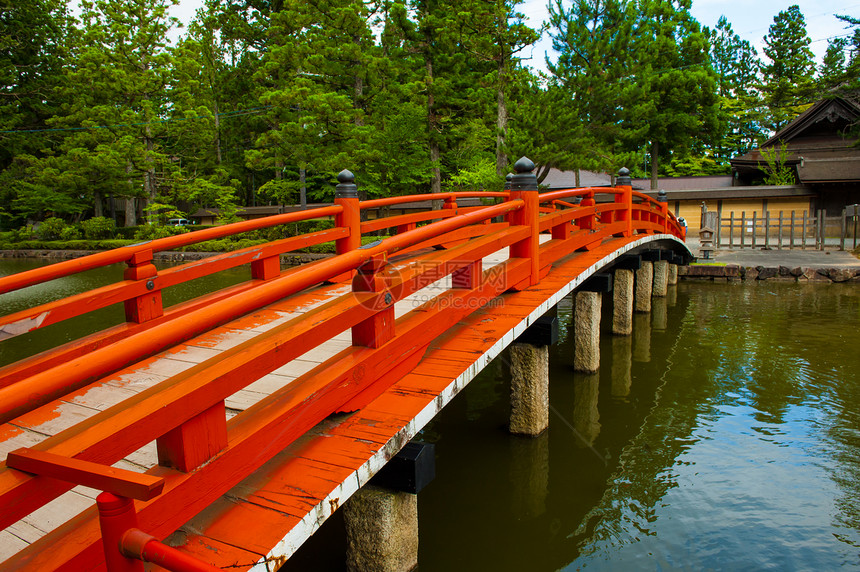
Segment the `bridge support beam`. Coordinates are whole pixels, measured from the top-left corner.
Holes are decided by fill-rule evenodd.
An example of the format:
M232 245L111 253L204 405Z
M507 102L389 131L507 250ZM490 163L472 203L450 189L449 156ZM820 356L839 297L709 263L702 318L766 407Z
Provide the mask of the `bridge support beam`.
M549 417L549 351L547 345L535 345L528 343L514 343L510 346L511 368L511 402L510 433L533 436L539 435L548 427Z
M620 268L615 270L614 277L613 306L613 318L612 333L618 335L630 335L632 332L632 323L634 292L634 271Z
M678 282L678 265L670 262L668 270L668 281L667 279L669 285L676 285Z
M634 308L636 312L646 313L651 311L651 303L653 279L653 263L649 261L643 261L641 267L636 271L635 278L635 291Z
M574 362L574 370L582 372L597 372L600 365L600 354L599 343L602 294L598 292L577 292L575 296L574 329L574 343L575 347Z
M669 262L665 260L661 260L653 262L653 274L652 297L665 297L667 292L669 269Z
M348 544L347 551L347 569L351 571L372 572L406 572L418 567L418 515L417 494L398 492L371 486L366 486L354 494L343 507Z
M669 286L669 262L665 260L658 260L654 262L654 282L651 289L651 295L658 298L662 298L666 296L666 291Z

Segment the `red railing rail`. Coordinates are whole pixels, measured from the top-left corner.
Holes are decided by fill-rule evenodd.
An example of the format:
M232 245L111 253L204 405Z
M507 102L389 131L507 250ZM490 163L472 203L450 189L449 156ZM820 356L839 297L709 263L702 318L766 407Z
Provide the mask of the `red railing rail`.
M162 543L152 536L137 528L137 518L132 499L103 492L97 498L100 528L107 572L145 572L144 562L154 563L171 572L221 572L221 569L199 560Z
M457 213L362 247L360 207L352 174L340 174L333 214L338 255L284 271L279 266L261 270L262 277L236 295L215 295L172 314L123 328L105 348L99 344L79 353L60 348L61 360L39 357L0 384L0 422L6 422L184 339L320 283L351 278L351 291L168 379L86 420L86 431L74 426L32 447L46 459L42 465L0 463L0 527L5 528L79 484L103 482L103 469L156 440L159 465L148 472L164 481L157 495L147 481L129 489L124 482L105 481L112 491L144 490L133 511L137 520L98 531L96 508L76 518L76 525L51 536L52 550L43 550L38 542L22 552L19 560L31 569L53 569L59 562L75 570L97 565L102 546L122 546L116 566L128 565L128 543L122 539L129 530L141 528L159 539L167 536L331 413L360 409L416 365L431 342L476 309L508 290L520 290L538 283L556 261L581 248L590 248L613 236L630 237L637 233L681 235L665 204L656 202L624 185L611 189L573 189L539 195L531 161L520 159L504 203L471 209L442 208ZM257 380L346 330L351 330L352 346L227 421L224 400ZM415 310L395 320L394 303L450 274L450 288ZM446 249L427 251L395 272L388 258L415 249L442 244ZM484 272L483 258L505 247L510 251L508 260ZM167 547L147 541L137 555L173 553ZM596 203L595 195L611 194L613 201ZM40 456L21 451L13 459ZM581 196L579 206L564 200ZM550 240L541 242L541 232L550 232Z
M337 206L329 206L228 224L212 228L200 230L148 241L95 254L0 278L0 294L84 271L127 261L137 255L147 255L151 253L172 250L206 241L266 228L308 220L335 216L341 209Z

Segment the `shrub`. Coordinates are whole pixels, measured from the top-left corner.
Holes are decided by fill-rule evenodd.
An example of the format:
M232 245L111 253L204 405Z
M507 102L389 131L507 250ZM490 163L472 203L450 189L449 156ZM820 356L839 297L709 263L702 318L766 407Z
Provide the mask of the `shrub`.
M73 226L67 226L61 230L59 239L65 241L77 240L81 239L81 232L77 227Z
M23 241L30 240L34 237L34 231L32 226L28 225L18 229L12 230L10 234L10 238L11 242L19 242Z
M99 241L95 244L97 249L113 249L131 245L137 241L130 239L109 239Z
M109 239L113 238L116 232L115 220L104 217L94 217L82 222L81 225L85 238L92 240Z
M133 226L131 227L118 227L114 230L117 238L126 239L135 239L135 233L142 227L138 226Z
M41 240L57 240L61 238L62 231L67 225L62 219L55 217L51 217L42 222L36 231L37 237Z
M133 237L137 240L152 240L160 238L165 238L171 236L188 232L185 227L175 226L144 225L138 228Z

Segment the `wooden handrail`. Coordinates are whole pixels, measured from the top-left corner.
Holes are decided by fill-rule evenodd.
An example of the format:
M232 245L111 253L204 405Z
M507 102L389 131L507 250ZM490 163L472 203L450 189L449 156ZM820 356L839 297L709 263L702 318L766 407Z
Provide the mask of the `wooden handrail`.
M343 210L338 206L329 206L229 224L221 226L148 241L95 254L72 260L66 261L0 278L0 294L5 293L84 271L126 261L136 254L147 251L158 252L165 251L205 241L283 224L334 216Z

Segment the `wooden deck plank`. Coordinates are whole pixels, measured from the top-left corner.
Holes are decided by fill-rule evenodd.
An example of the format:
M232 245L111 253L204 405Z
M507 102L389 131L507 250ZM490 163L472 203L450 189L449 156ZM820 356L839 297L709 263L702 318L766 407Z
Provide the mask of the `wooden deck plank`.
M17 553L26 548L32 541L28 540L26 541L12 532L7 528L6 530L0 531L0 563L12 557Z
M205 561L219 568L227 570L235 569L240 570L252 567L260 558L264 557L265 553L259 554L247 551L235 546L228 545L215 539L180 530L166 539L164 544L185 546L205 556ZM150 572L161 571L165 569L152 565Z
M343 500L331 498L333 491L341 490L344 500L375 472L372 463L380 465L419 429L414 417L436 411L439 396L444 393L450 398L468 382L468 378L486 365L490 348L495 352L513 339L512 328L525 329L521 322L583 269L589 268L603 256L597 248L554 263L553 272L536 287L503 296L504 307L483 309L460 321L455 328L436 340L421 364L355 415L340 416L288 448L293 457L279 464L271 462L189 523L200 524L217 512L217 527L184 527L179 532L186 535L181 549L206 557L206 552L217 554L220 562L234 564L269 554L274 542L290 554L289 542L284 539L284 530L301 528L313 531ZM0 446L20 442L27 446L72 421L86 417L85 413L110 406L249 339L297 317L350 289L349 283L320 286L278 302L168 350L52 404L47 405L27 423L27 430L11 426L0 428L0 435L10 435ZM351 344L349 329L230 397L226 405L235 411L249 407ZM396 313L399 318L450 286L450 277L444 277L396 303ZM114 465L139 471L155 466L157 458L154 441ZM55 518L68 518L91 504L95 491L79 489L69 493L74 514L55 512ZM396 268L407 269L411 263L444 258L444 252L428 251L395 262ZM485 270L508 260L508 247L483 258ZM27 538L55 521L21 524ZM232 507L242 507L243 516L229 517ZM253 512L253 530L242 526ZM8 547L0 536L0 554ZM241 538L230 533L231 522ZM541 243L550 239L549 235L541 235ZM18 542L27 542L14 535Z

